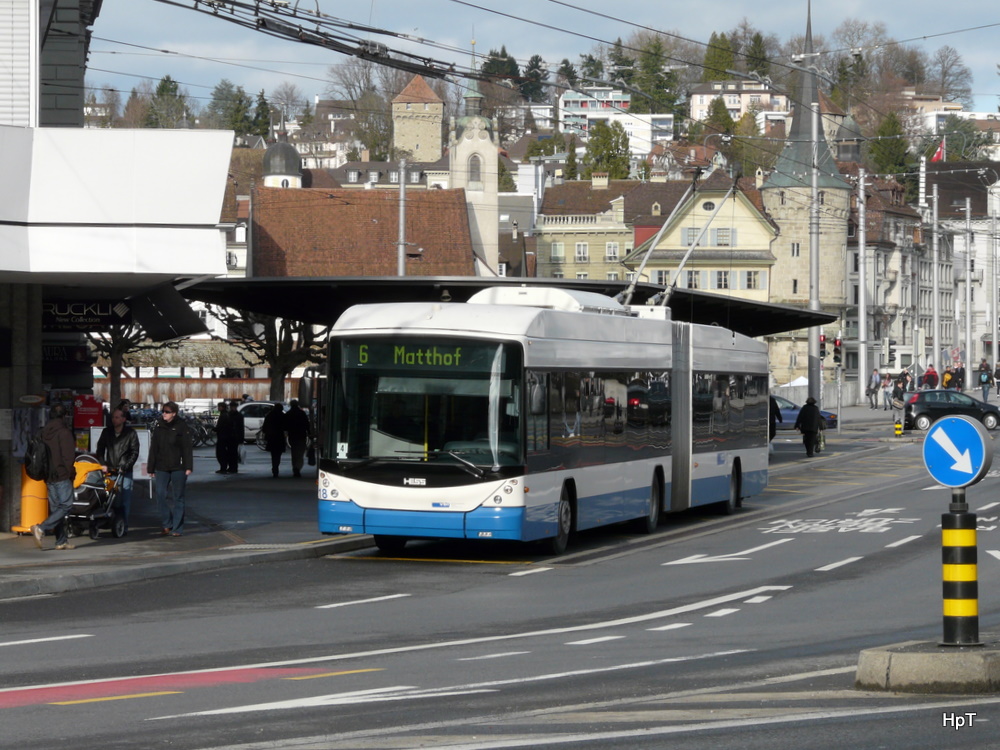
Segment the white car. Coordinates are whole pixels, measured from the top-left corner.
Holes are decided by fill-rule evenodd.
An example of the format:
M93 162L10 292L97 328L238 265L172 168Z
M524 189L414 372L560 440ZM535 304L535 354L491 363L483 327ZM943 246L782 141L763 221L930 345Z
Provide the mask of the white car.
M277 402L269 401L249 401L240 404L238 410L244 418L244 442L249 443L253 443L259 430L261 429L264 419ZM288 406L283 404L285 412Z

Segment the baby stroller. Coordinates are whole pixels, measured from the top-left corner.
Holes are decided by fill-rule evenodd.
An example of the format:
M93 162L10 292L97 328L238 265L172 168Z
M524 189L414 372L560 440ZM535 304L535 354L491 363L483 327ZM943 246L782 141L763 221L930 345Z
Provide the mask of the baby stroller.
M105 473L95 457L87 455L81 455L75 459L74 499L72 508L68 515L67 520L74 535L80 535L85 523L91 539L98 539L101 528L108 527L115 538L121 538L125 532L125 519L121 511L119 496L123 475L121 471Z

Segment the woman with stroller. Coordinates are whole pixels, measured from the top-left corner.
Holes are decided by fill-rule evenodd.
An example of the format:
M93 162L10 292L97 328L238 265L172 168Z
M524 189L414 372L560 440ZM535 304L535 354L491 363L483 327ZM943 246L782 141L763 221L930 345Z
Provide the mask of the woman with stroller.
M133 468L139 456L140 447L137 433L127 423L127 414L124 406L120 405L111 412L111 425L105 427L100 436L97 444L96 457L104 472L122 472L122 476L119 496L121 511L124 521L124 535L128 533L128 523L133 486Z

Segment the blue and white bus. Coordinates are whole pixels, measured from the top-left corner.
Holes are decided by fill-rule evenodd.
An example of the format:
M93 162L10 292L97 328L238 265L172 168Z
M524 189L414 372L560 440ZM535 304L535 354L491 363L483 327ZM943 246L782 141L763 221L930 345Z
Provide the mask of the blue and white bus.
M508 286L483 289L464 303L390 303L352 306L338 319L330 339L323 450L319 463L319 529L328 534L371 534L382 551L400 551L409 539L544 540L554 554L563 552L572 532L628 521L647 534L655 530L662 514L711 504L728 513L766 486L768 461L768 370L765 344L723 328L670 321L668 307L625 307L605 295L553 288Z

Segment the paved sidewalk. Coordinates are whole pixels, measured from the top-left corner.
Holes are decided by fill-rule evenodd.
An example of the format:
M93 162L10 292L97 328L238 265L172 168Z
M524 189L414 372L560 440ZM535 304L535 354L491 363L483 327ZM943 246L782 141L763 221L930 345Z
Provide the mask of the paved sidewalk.
M70 540L77 548L70 551L54 551L54 537L47 535L43 551L38 549L33 536L0 533L0 600L92 588L231 566L314 557L372 546L371 537L360 535L331 537L318 534L317 525L315 470L302 478L291 478L286 454L283 477L270 477L269 455L248 445L246 462L237 476L215 475L216 464L212 449L196 451L195 472L188 482L185 533L181 538L161 536L154 501L149 497L146 479L136 481L129 535L117 540L105 529L95 541L85 533ZM909 441L913 438L894 438L891 414L862 407L841 408L842 430L829 432L827 458L832 451L856 451L886 449L886 443ZM778 432L771 470L778 472L806 461L798 432Z

